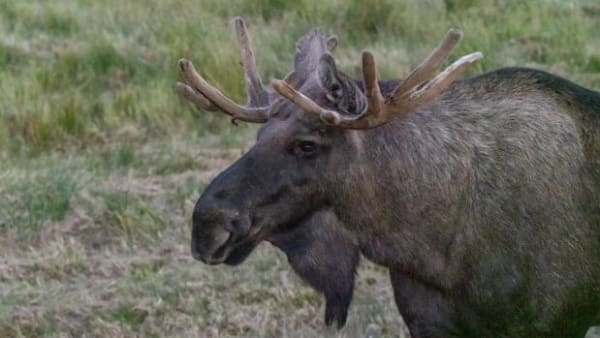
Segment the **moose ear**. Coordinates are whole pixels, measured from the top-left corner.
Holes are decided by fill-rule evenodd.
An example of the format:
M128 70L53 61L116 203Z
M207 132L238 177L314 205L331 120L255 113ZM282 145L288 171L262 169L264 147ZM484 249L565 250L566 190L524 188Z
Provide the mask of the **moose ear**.
M361 114L365 110L367 103L364 95L354 81L344 74L338 71L333 57L326 53L321 56L318 69L317 68L319 81L322 87L326 92L326 96L329 101L335 104L338 109L344 114L355 115Z
M342 86L342 80L339 78L335 61L330 54L323 54L320 59L318 70L318 74L321 85L327 92L327 99L336 104L343 95Z

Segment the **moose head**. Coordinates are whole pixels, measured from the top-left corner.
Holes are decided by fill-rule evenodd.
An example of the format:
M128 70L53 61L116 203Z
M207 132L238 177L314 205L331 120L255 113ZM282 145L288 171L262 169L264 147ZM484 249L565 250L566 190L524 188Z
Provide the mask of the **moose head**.
M233 265L241 263L261 241L268 240L275 234L292 230L317 211L326 208L339 212L344 208L352 208L357 199L348 195L361 195L360 183L350 180L349 171L361 171L361 156L365 150L360 139L366 136L377 137L378 127L418 109L434 100L457 79L469 65L481 58L481 52L465 55L434 77L436 69L447 59L462 35L458 30L451 29L437 47L405 80L390 86L383 81L381 90L373 54L365 50L362 55L362 81L355 81L338 68L330 52L338 44L335 37L327 39L319 29L313 29L300 40L294 60L294 70L283 80L273 80L270 87L262 86L244 21L240 18L235 18L235 28L241 49L241 61L244 71L247 94L247 104L243 106L236 103L202 78L190 61L183 59L178 62L183 80L176 85L180 94L204 110L220 110L236 120L263 124L258 133L255 145L243 156L214 179L199 198L194 209L191 248L192 256L208 264L223 263Z

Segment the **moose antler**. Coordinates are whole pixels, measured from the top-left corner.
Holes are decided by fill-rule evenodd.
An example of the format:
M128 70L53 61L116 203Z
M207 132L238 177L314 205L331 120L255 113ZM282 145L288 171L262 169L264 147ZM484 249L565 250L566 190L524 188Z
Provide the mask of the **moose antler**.
M196 105L200 109L212 111L220 110L232 117L232 122L239 120L248 122L263 123L268 119L268 111L270 107L269 96L269 91L264 88L257 69L254 53L250 41L245 22L241 17L235 17L234 24L237 39L240 46L241 62L244 72L247 97L247 104L243 106L236 103L206 81L195 69L191 61L184 59L179 60L179 65L183 81L176 83L176 89L180 95ZM332 51L338 46L338 40L336 36L331 36L326 40L327 50ZM300 81L294 71L285 78L291 82Z
M264 88L257 70L254 54L252 49L244 20L240 16L234 19L236 35L241 49L241 62L244 72L247 96L247 104L243 106L236 103L206 81L195 69L193 65L189 60L183 59L179 60L179 65L182 77L182 82L177 82L176 87L177 91L185 98L192 102L200 108L207 110L220 110L233 117L232 121L239 120L249 122L262 123L268 119L269 99L268 93Z
M407 113L437 97L453 83L469 65L483 57L480 52L473 53L460 58L435 77L433 77L435 71L443 61L447 59L453 49L461 38L461 31L452 28L441 42L423 62L400 84L396 87L388 97L384 97L378 85L375 59L372 54L366 50L362 55L362 70L367 106L361 114L354 116L345 116L336 111L323 108L282 80L273 80L272 87L280 94L296 104L304 110L319 115L322 121L327 124L350 129L365 129L377 127L388 122L396 117Z

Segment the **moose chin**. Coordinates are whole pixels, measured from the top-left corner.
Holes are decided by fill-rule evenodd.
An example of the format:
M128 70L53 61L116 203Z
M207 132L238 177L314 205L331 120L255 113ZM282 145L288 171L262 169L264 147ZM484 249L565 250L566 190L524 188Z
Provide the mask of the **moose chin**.
M292 71L282 80L274 80L266 87L260 79L244 21L236 17L235 27L240 46L248 98L245 106L237 104L203 79L189 60L179 61L182 79L177 85L179 93L203 110L224 112L234 120L262 124L253 147L212 181L200 197L194 210L191 244L192 255L206 264L240 264L260 242L269 241L286 253L293 269L326 298L325 323L344 326L350 304L359 255L389 269L396 304L413 337L540 337L544 336L583 337L590 326L600 323L600 94L548 73L528 68L503 68L470 78L460 78L463 71L483 56L478 52L461 57L441 72L435 73L459 41L462 33L452 28L424 61L403 80L378 80L374 55L366 50L362 55L362 79L353 79L339 69L332 54L338 43L335 37L328 38L318 29L311 30L299 41Z

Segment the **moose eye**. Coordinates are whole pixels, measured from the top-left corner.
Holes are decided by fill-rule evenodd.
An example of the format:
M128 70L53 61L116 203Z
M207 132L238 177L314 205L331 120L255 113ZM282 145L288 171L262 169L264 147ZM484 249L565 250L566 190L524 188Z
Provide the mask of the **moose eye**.
M312 156L316 153L317 149L317 147L316 143L312 141L308 141L304 140L305 141L300 141L297 143L295 152L297 156L298 155L307 157Z

